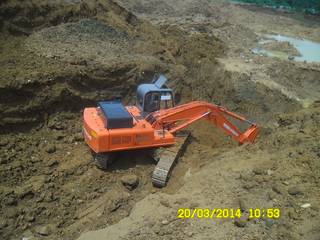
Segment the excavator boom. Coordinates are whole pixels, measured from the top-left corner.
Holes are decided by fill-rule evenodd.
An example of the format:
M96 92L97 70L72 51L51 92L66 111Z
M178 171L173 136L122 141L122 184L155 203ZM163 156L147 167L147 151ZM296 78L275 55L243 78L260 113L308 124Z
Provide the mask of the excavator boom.
M253 143L255 139L259 132L259 129L256 124L248 120L241 116L229 111L223 107L213 104L205 102L199 101L195 101L172 108L158 111L149 114L146 119L152 126L155 129L161 130L162 129L168 130L172 134L187 127L191 124L201 119L205 119L214 124L218 127L224 130L230 136L241 144L248 142ZM246 123L250 125L248 129L242 132L236 125L231 122L231 119Z

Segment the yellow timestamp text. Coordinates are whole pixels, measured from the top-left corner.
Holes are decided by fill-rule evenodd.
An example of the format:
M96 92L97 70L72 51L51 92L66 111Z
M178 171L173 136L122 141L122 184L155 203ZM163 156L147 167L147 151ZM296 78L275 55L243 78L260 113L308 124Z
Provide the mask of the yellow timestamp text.
M179 208L177 212L177 218L184 219L202 218L211 219L225 219L227 218L232 219L237 218L241 218L245 213L240 210L242 209L224 208L216 208L212 209L206 208L197 208L193 209L187 208ZM251 208L246 212L246 216L250 218L269 218L276 219L280 218L281 214L281 213L280 209L276 208L261 209L259 208Z

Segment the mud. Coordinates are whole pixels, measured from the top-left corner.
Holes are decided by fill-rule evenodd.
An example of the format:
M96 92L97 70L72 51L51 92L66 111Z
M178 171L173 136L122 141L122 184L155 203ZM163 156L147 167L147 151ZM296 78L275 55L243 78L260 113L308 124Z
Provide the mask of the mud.
M279 22L278 15L263 14L258 17L254 12L223 2L212 3L207 1L109 1L24 1L8 0L0 3L0 124L1 128L0 153L0 216L0 234L3 239L15 239L25 237L32 239L77 239L83 232L106 228L107 233L101 230L96 237L116 239L121 235L125 239L180 239L191 238L206 239L208 234L218 233L217 238L256 237L260 239L297 239L301 238L317 239L320 231L317 227L320 196L316 190L319 186L319 128L319 65L278 60L253 55L250 50L266 30L261 22L270 27ZM124 104L135 104L135 89L139 83L150 81L156 73L164 73L170 79L169 83L182 97L182 101L203 100L220 104L257 122L262 126L262 133L256 145L240 147L212 126L202 123L191 126L192 142L175 168L167 188L159 189L151 187L151 175L155 165L144 151L123 153L107 172L94 167L90 151L83 141L81 130L81 116L83 108L95 105L97 101L110 99L115 96L122 95ZM176 220L176 209L183 205L205 207L235 207L239 197L250 207L281 207L283 214L280 222L247 221L241 231L231 220L215 224ZM317 40L317 29L312 30L293 19L285 18L284 23L296 24L291 33L301 32L311 39ZM134 177L137 183L134 188L124 187L123 180ZM273 27L274 31L288 31L284 24ZM309 202L312 207L304 210L299 206ZM247 22L248 16L257 19L252 25ZM93 238L90 232L84 237Z

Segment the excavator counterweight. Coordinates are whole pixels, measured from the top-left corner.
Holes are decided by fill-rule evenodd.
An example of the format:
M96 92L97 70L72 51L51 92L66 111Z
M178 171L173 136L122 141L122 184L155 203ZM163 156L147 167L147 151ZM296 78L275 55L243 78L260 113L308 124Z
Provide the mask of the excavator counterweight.
M167 183L170 173L175 162L183 152L187 144L190 135L189 133L181 135L181 131L193 123L200 120L206 120L221 129L228 135L241 144L254 142L259 132L258 126L254 123L220 106L210 103L199 101L195 101L174 107L173 92L165 84L167 79L161 75L157 80L150 84L143 84L138 87L137 94L138 101L137 106L123 106L121 102L117 101L111 101L99 102L98 107L84 108L84 119L83 130L86 142L94 153L97 165L102 169L106 169L111 159L115 158L117 152L127 150L152 148L156 149L154 159L158 162L153 175L153 182L155 186L163 187ZM246 123L248 126L246 130L242 132L233 122Z

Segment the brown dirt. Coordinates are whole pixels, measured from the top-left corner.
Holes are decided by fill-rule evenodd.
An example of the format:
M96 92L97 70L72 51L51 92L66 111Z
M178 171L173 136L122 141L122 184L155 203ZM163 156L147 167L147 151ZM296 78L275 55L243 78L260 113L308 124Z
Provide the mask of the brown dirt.
M94 0L86 1L27 1L7 0L0 3L0 123L1 129L0 152L0 236L4 239L15 239L25 237L32 239L77 239L81 234L81 239L145 239L213 239L260 239L319 239L320 230L318 225L320 204L319 187L319 89L319 65L292 62L253 55L250 50L264 33L279 33L319 40L319 25L299 21L286 16L249 10L221 1L129 1ZM258 122L263 131L256 145L240 147L212 126L201 122L191 126L193 140L175 168L168 186L162 190L151 187L151 175L155 163L142 151L123 153L109 171L104 172L93 166L91 153L81 137L81 112L85 106L93 106L99 101L122 95L125 103L134 103L135 88L139 83L149 81L155 73L164 73L169 77L171 86L182 95L182 102L199 99L221 104ZM225 208L238 207L240 198L250 208L280 207L283 214L279 221L255 220L247 221L244 228L239 228L230 220L176 220L176 212L179 207ZM139 179L139 186L131 192L122 185L121 177L134 173ZM292 195L289 189L298 187L302 194ZM300 208L303 203L311 203L311 208ZM97 232L82 233L102 228Z

